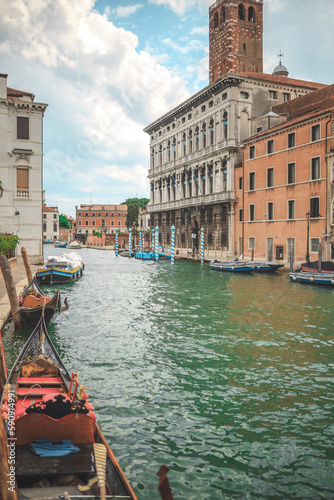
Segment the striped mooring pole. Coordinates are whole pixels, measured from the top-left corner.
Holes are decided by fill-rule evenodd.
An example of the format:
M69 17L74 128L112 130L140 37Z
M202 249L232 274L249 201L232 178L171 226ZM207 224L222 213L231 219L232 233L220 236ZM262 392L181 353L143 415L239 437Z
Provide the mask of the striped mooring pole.
M159 259L159 252L158 254L159 248L158 250L159 242L159 228L160 227L156 226L155 231L155 258L157 262Z
M145 252L145 234L143 231L142 236L142 251Z
M118 239L119 228L116 228L115 233L116 231L116 236L115 251L116 257L118 257L119 250L119 246Z
M203 264L204 260L204 229L202 226L201 231L201 235L200 248L201 264Z
M175 246L175 228L173 225L171 228L171 264L174 264Z
M155 243L154 238L155 232L153 227L151 235L151 249L154 255L155 255Z
M142 230L140 227L139 232L139 252L142 253Z
M132 228L129 228L129 245L128 243L129 251L129 257L131 257L132 251Z

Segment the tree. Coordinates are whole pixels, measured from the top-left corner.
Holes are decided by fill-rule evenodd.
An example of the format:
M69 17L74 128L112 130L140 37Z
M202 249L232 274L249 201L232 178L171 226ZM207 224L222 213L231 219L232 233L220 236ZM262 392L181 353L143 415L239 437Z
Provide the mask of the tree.
M65 228L70 228L70 226L69 222L67 218L64 214L60 214L59 217L59 226Z
M128 208L127 213L127 218L126 225L128 228L133 227L134 223L137 228L139 224L138 222L139 214L139 208L143 209L142 210L146 209L147 204L150 200L146 198L129 198L122 204L126 204Z

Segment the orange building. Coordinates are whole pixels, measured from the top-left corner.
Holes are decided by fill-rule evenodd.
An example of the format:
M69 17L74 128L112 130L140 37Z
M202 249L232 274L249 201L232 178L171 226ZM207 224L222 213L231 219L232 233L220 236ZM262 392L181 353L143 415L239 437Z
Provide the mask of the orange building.
M249 138L243 142L243 162L235 171L235 181L237 202L235 206L235 254L250 258L253 251L255 260L274 259L289 263L291 250L294 255L294 262L300 263L306 260L317 260L319 245L323 248L323 260L334 260L334 115L334 85L333 85L275 107L270 115L271 120L276 120L276 125Z
M105 234L114 234L116 227L121 231L125 231L127 229L125 224L127 216L127 205L110 205L112 204L104 205L91 204L89 205L81 204L79 208L76 206L76 223L77 235L84 235L93 234L94 231L101 232Z

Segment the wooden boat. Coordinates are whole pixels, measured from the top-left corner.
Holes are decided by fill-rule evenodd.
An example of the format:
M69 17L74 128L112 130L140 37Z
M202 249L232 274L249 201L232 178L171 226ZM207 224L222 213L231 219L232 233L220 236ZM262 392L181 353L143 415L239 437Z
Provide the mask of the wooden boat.
M101 431L84 386L78 387L78 376L75 372L70 376L55 348L48 334L43 316L20 353L9 375L2 395L1 412L6 428L8 444L8 451L14 450L15 460L13 487L21 498L32 498L36 500L43 498L84 500L98 498L138 500L134 492Z
M60 311L60 290L57 290L53 297L45 295L41 290L38 285L36 277L35 277L23 291L20 297L19 296L20 312L22 322L31 325L36 326L40 319L44 311L45 322L48 323L53 316L58 307Z
M329 273L318 273L312 272L314 273L304 272L296 272L292 273L289 273L290 281L297 281L303 283L307 283L315 285L327 285L334 286L334 275Z
M313 261L315 262L307 262L302 264L301 267L301 271L306 272L313 273L318 272L318 261ZM334 274L334 262L329 261L325 261L321 263L321 273L328 274Z
M254 269L254 264L252 263L248 263L240 261L220 261L214 260L210 262L210 268L214 270L226 272L245 273L249 273L253 271Z
M65 242L55 241L54 244L55 247L62 248L66 248L67 244L67 242Z
M77 253L73 252L68 254L63 254L63 256L50 256L45 261L45 265L43 268L36 271L36 276L39 284L67 283L72 282L83 275L84 265L80 256Z

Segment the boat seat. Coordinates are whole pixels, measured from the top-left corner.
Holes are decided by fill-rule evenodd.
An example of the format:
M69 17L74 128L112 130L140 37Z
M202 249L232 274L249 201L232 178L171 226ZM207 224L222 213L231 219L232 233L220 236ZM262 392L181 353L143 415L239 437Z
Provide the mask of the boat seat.
M49 394L56 394L61 393L61 389L59 388L54 388L56 387L50 388L48 387L43 389L43 387L28 387L26 388L18 388L16 392L19 397L20 397L28 395L39 396L43 396Z
M27 384L31 385L35 384L46 385L55 385L62 384L63 380L59 377L35 377L31 378L27 377L18 377L17 383L20 384Z

